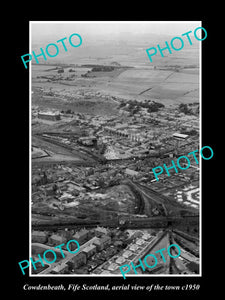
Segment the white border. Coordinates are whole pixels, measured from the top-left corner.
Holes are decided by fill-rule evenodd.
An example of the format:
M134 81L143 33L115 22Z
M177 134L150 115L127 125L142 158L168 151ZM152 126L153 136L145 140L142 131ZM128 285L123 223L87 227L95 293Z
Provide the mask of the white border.
M202 159L199 159L200 172L199 177L200 184L200 188L199 195L200 193L199 218L199 222L200 243L199 247L200 259L200 274L170 274L166 275L162 274L157 274L147 275L143 274L131 275L127 274L126 277L169 277L167 278L176 277L202 277L202 194L201 190L202 186L201 182L202 180L201 163ZM32 140L32 132L31 125L32 121L31 114L32 110L31 105L31 100L32 82L31 78L32 70L31 60L29 63L29 255L31 258L31 196L32 192L31 190L32 186L32 182L31 178L32 174L31 152ZM202 26L202 21L29 21L29 53L31 53L32 45L31 27L32 23L34 24L49 23L81 23L119 23L123 24L126 23L138 23L136 24L145 23L193 23L200 22L200 26ZM122 274L107 274L103 275L99 274L72 274L54 274L53 276L50 274L41 274L43 275L35 274L31 274L31 268L29 268L29 277L88 277L86 278L95 277L118 277L122 278ZM202 107L202 44L200 41L199 45L200 49L199 54L199 91L200 113L200 132L199 136L200 144L200 150L202 146L201 133Z

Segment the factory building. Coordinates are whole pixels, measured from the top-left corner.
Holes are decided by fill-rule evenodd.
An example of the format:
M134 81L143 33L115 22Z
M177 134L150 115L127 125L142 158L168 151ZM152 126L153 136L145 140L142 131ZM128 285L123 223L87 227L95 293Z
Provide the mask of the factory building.
M53 121L57 121L61 119L60 116L61 115L57 112L39 112L38 114L38 118L41 119Z
M178 140L184 140L188 138L189 136L185 134L177 133L175 133L171 136L174 136L172 137Z

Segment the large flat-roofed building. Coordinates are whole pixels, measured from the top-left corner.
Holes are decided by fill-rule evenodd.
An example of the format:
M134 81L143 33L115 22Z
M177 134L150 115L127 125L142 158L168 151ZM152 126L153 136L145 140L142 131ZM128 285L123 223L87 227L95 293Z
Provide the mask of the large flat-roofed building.
M46 120L57 121L61 119L60 117L60 113L58 112L52 112L48 111L50 112L39 112L38 114L38 118Z
M173 136L173 138L181 140L184 140L188 138L188 135L179 133L175 133L171 136Z
M126 260L123 256L121 256L117 258L115 262L119 265L124 264Z

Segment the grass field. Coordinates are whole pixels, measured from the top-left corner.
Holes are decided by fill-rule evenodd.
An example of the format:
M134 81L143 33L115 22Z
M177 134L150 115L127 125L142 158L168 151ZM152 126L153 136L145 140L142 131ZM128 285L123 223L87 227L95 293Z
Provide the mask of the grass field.
M186 102L184 103L193 102L199 102L199 76L197 70L195 69L187 71L183 70L177 72L173 70L157 70L140 68L136 69L134 68L125 71L116 77L109 81L104 86L102 83L101 87L104 91L122 97L140 100L146 99L159 100L165 104L169 103ZM97 86L97 79L95 83Z
M192 46L186 44L182 51L174 51L170 54L166 50L163 57L158 53L154 58L153 63L150 62L145 50L157 43L163 46L166 37L157 36L153 36L149 39L142 40L140 36L138 41L132 40L121 41L99 40L95 42L87 40L82 48L77 48L76 51L71 50L47 61L39 61L46 64L32 64L32 89L38 87L55 92L54 99L40 97L40 93L32 96L33 103L45 108L53 108L61 110L70 109L77 112L96 114L103 115L116 113L116 104L112 101L98 97L85 97L81 100L76 97L76 93L82 89L85 91L89 90L127 99L145 100L146 99L159 101L166 105L184 103L199 102L199 55L200 43L196 40ZM81 67L85 64L100 65L113 65L115 62L120 64L123 68L116 68L112 71L91 72L91 67ZM58 73L58 68L63 67L64 73ZM72 99L65 101L65 95ZM75 72L70 72L71 67ZM88 77L83 77L86 73ZM166 38L171 39L171 36Z
M115 108L115 103L98 98L90 97L88 99L76 100L75 96L70 102L60 99L60 94L74 96L79 89L90 89L114 96L140 100L147 99L162 101L164 104L199 102L199 76L197 68L181 69L178 73L174 70L165 70L146 68L133 68L110 72L94 72L91 77L85 78L81 77L82 72L75 73L77 77L67 83L63 81L56 81L38 80L36 73L48 75L56 71L46 71L46 66L40 65L34 72L33 76L34 78L33 87L40 86L46 89L50 89L58 95L57 97L35 98L35 94L32 98L33 104L37 104L42 107L49 107L61 110L71 109L80 112L86 112L91 111L91 113L107 114L108 109L112 112Z

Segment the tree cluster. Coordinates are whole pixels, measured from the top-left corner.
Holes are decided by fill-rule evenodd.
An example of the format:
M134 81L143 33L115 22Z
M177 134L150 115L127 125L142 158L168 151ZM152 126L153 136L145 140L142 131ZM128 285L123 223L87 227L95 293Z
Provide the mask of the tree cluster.
M179 111L183 113L188 115L189 113L189 115L192 114L192 111L189 107L188 109L188 105L183 103L182 102L179 106Z
M145 100L144 102L139 102L136 100L130 100L128 101L124 101L120 103L119 108L121 108L127 106L127 108L126 109L132 113L133 114L134 114L140 111L141 108L147 108L147 110L150 114L152 112L156 112L161 108L166 107L161 103L157 103L159 102Z

